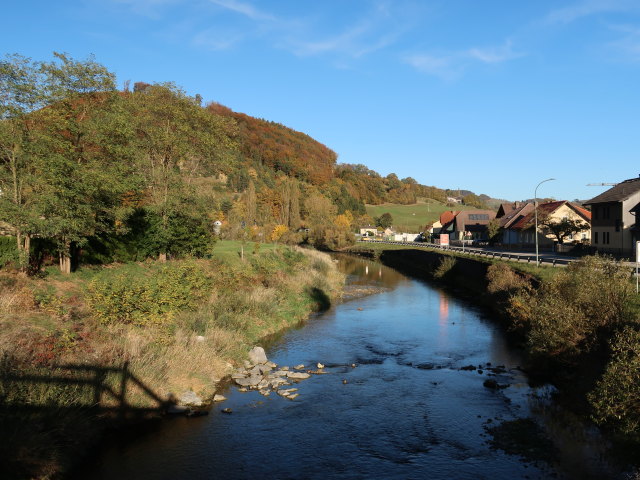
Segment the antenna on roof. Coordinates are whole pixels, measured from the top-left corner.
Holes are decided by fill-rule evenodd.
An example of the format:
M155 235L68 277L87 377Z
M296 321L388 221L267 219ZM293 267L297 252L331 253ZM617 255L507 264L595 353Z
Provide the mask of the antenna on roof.
M591 184L587 184L587 186L614 186L618 184L619 183L589 183Z

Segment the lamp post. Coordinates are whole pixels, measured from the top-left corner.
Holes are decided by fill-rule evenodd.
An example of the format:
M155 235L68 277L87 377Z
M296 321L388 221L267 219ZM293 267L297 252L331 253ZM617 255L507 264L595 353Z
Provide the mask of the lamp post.
M550 181L555 180L554 178L550 178L540 182L536 187L534 191L534 205L535 227L535 232L534 232L536 252L536 267L539 267L539 258L538 235L538 225L537 202L537 190L539 186L543 183Z

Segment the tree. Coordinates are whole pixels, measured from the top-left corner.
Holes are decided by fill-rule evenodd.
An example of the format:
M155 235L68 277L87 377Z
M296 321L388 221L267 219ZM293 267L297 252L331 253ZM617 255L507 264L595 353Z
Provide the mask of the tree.
M109 156L111 162L102 161L106 151L119 151L123 157L126 150L122 118L119 127L108 117L118 99L115 90L115 76L92 58L77 62L65 54L53 52L55 59L50 62L34 62L15 55L2 64L2 83L3 93L1 139L3 149L2 162L11 173L12 208L2 209L17 234L19 249L28 256L29 240L33 234L54 240L58 248L61 271L70 273L73 244L82 244L87 237L112 227L119 208L123 191L121 180L128 177L119 171L127 162L120 162L121 158Z
M481 198L471 192L463 197L463 203L466 205L475 207L481 209L485 209L486 207L485 203L483 202Z
M376 226L378 226L384 229L391 227L393 223L393 219L391 214L387 212L384 212L380 217L376 217L375 220Z
M17 246L23 268L29 263L30 239L34 232L34 222L37 217L33 204L35 198L33 185L35 180L34 172L33 143L34 139L33 122L30 118L30 114L45 105L46 97L43 88L43 78L38 63L19 55L7 55L0 65L0 219L11 227L16 236Z
M203 109L174 84L154 84L136 90L131 98L131 107L136 121L137 145L141 153L139 160L139 170L146 181L145 203L150 214L158 217L156 236L159 258L164 261L171 249L172 239L171 219L182 212L192 210L186 207L193 204L194 189L190 187L190 181L207 162L209 171L213 168L211 163L222 162L235 145L231 138L233 122Z
M245 198L247 214L246 219L246 224L249 226L254 226L256 219L256 198L255 185L253 181L251 180L248 187Z
M293 178L282 178L279 202L279 221L291 229L296 230L300 225L300 220L299 189L297 180Z
M73 248L86 242L87 237L113 229L116 219L126 217L128 208L122 208L122 196L131 189L129 170L131 152L129 146L133 134L125 111L120 108L120 96L116 93L115 76L91 57L78 62L65 54L54 53L55 60L41 64L48 106L38 112L37 119L40 124L38 197L41 234L54 240L58 246L61 272L70 273Z
M489 242L492 245L499 240L499 237L501 233L500 220L495 218L488 223L487 228L487 234Z
M565 237L573 235L590 229L589 224L579 219L573 219L565 217L561 220L555 220L549 217L541 219L540 224L544 226L548 232L554 235L557 239L559 244L563 244Z
M337 210L328 198L318 192L314 192L307 197L304 202L305 209L307 213L307 222L312 226L324 226L332 224Z

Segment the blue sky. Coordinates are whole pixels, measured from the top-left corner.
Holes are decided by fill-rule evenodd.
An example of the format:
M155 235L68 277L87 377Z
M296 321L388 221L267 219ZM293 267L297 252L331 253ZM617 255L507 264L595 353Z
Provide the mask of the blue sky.
M384 175L394 172L401 178L410 176L424 184L453 189L460 188L511 200L531 198L537 182L553 176L557 180L540 186L539 195L560 199L591 198L607 187L587 187L586 183L615 182L640 175L640 1L636 0L271 0L120 0L36 1L22 0L3 4L3 28L0 34L0 53L18 53L40 60L51 60L54 49L82 59L90 54L116 74L121 85L125 80L154 82L173 81L190 93L252 115L281 123L308 134L338 152L340 162L362 163Z

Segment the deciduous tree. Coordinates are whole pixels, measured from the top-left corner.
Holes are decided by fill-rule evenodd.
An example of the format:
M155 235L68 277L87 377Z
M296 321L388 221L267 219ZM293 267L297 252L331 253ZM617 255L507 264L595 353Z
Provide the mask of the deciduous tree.
M559 244L563 244L565 238L590 229L589 224L579 219L571 218L564 218L560 220L553 219L549 217L541 219L540 224L544 226L546 230L557 238Z

